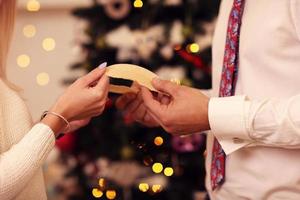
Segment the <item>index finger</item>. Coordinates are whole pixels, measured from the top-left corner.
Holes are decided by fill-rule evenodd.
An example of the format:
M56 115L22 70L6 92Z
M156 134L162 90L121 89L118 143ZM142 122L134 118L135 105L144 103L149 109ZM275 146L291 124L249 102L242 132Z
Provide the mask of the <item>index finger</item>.
M97 85L93 88L99 91L102 91L105 96L109 95L108 94L109 88L109 78L105 75L103 75L100 79L97 84Z
M163 108L164 110L164 105L162 105L156 100L155 99L152 94L147 88L143 87L142 86L141 91L142 97L145 105L150 112L154 115L157 117L155 118L160 118L160 117L162 113Z

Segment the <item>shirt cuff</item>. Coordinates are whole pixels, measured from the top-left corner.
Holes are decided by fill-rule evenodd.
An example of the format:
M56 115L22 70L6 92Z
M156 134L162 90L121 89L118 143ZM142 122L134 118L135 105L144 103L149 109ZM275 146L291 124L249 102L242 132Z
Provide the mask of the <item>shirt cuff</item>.
M247 113L249 112L250 102L248 101L246 96L230 96L232 97L227 97L211 98L209 104L209 120L211 131L217 139L226 154L229 154L233 152L254 142L249 136L247 129Z

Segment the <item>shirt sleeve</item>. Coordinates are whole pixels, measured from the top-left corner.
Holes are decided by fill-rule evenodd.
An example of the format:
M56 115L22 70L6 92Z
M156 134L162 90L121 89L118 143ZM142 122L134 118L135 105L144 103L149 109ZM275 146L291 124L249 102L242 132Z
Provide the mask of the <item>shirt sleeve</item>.
M300 148L300 94L287 99L275 99L255 100L251 100L244 96L238 96L219 98L211 98L209 105L209 120L212 132L218 140L227 155L245 146L266 146L286 148L292 149L293 148L297 149Z
M30 182L30 180L41 166L45 160L48 154L54 146L55 142L55 137L51 129L47 126L41 123L39 123L32 128L20 141L20 142L11 147L8 151L5 152L0 155L0 199L13 199L16 195L20 193L25 186Z

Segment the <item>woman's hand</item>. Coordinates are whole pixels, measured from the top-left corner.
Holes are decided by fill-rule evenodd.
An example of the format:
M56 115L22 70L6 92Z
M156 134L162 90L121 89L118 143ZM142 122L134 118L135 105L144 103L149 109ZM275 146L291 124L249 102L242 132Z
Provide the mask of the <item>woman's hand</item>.
M70 122L70 130L69 128L68 132L73 132L85 126L90 123L91 118L85 118L87 119L77 120Z
M51 111L59 114L66 118L70 122L77 120L80 120L100 115L103 111L107 100L109 85L109 81L108 76L104 75L105 69L96 68L88 74L80 78L71 85L57 101L54 105L50 110ZM49 114L41 121L50 126L55 133L62 131L66 125L63 120L55 116Z

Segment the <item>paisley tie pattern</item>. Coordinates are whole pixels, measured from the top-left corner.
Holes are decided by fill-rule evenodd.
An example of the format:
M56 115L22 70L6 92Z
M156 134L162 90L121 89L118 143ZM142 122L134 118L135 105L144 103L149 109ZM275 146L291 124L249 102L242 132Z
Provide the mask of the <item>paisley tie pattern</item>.
M237 79L238 65L239 43L239 39L241 23L244 8L245 0L234 0L232 9L230 14L227 31L225 50L224 57L223 67L221 80L219 94L220 97L225 97L234 95L235 91L235 84ZM211 168L211 186L213 190L222 184L225 180L225 164L226 156L222 148L219 143L215 137L213 145L212 159Z

